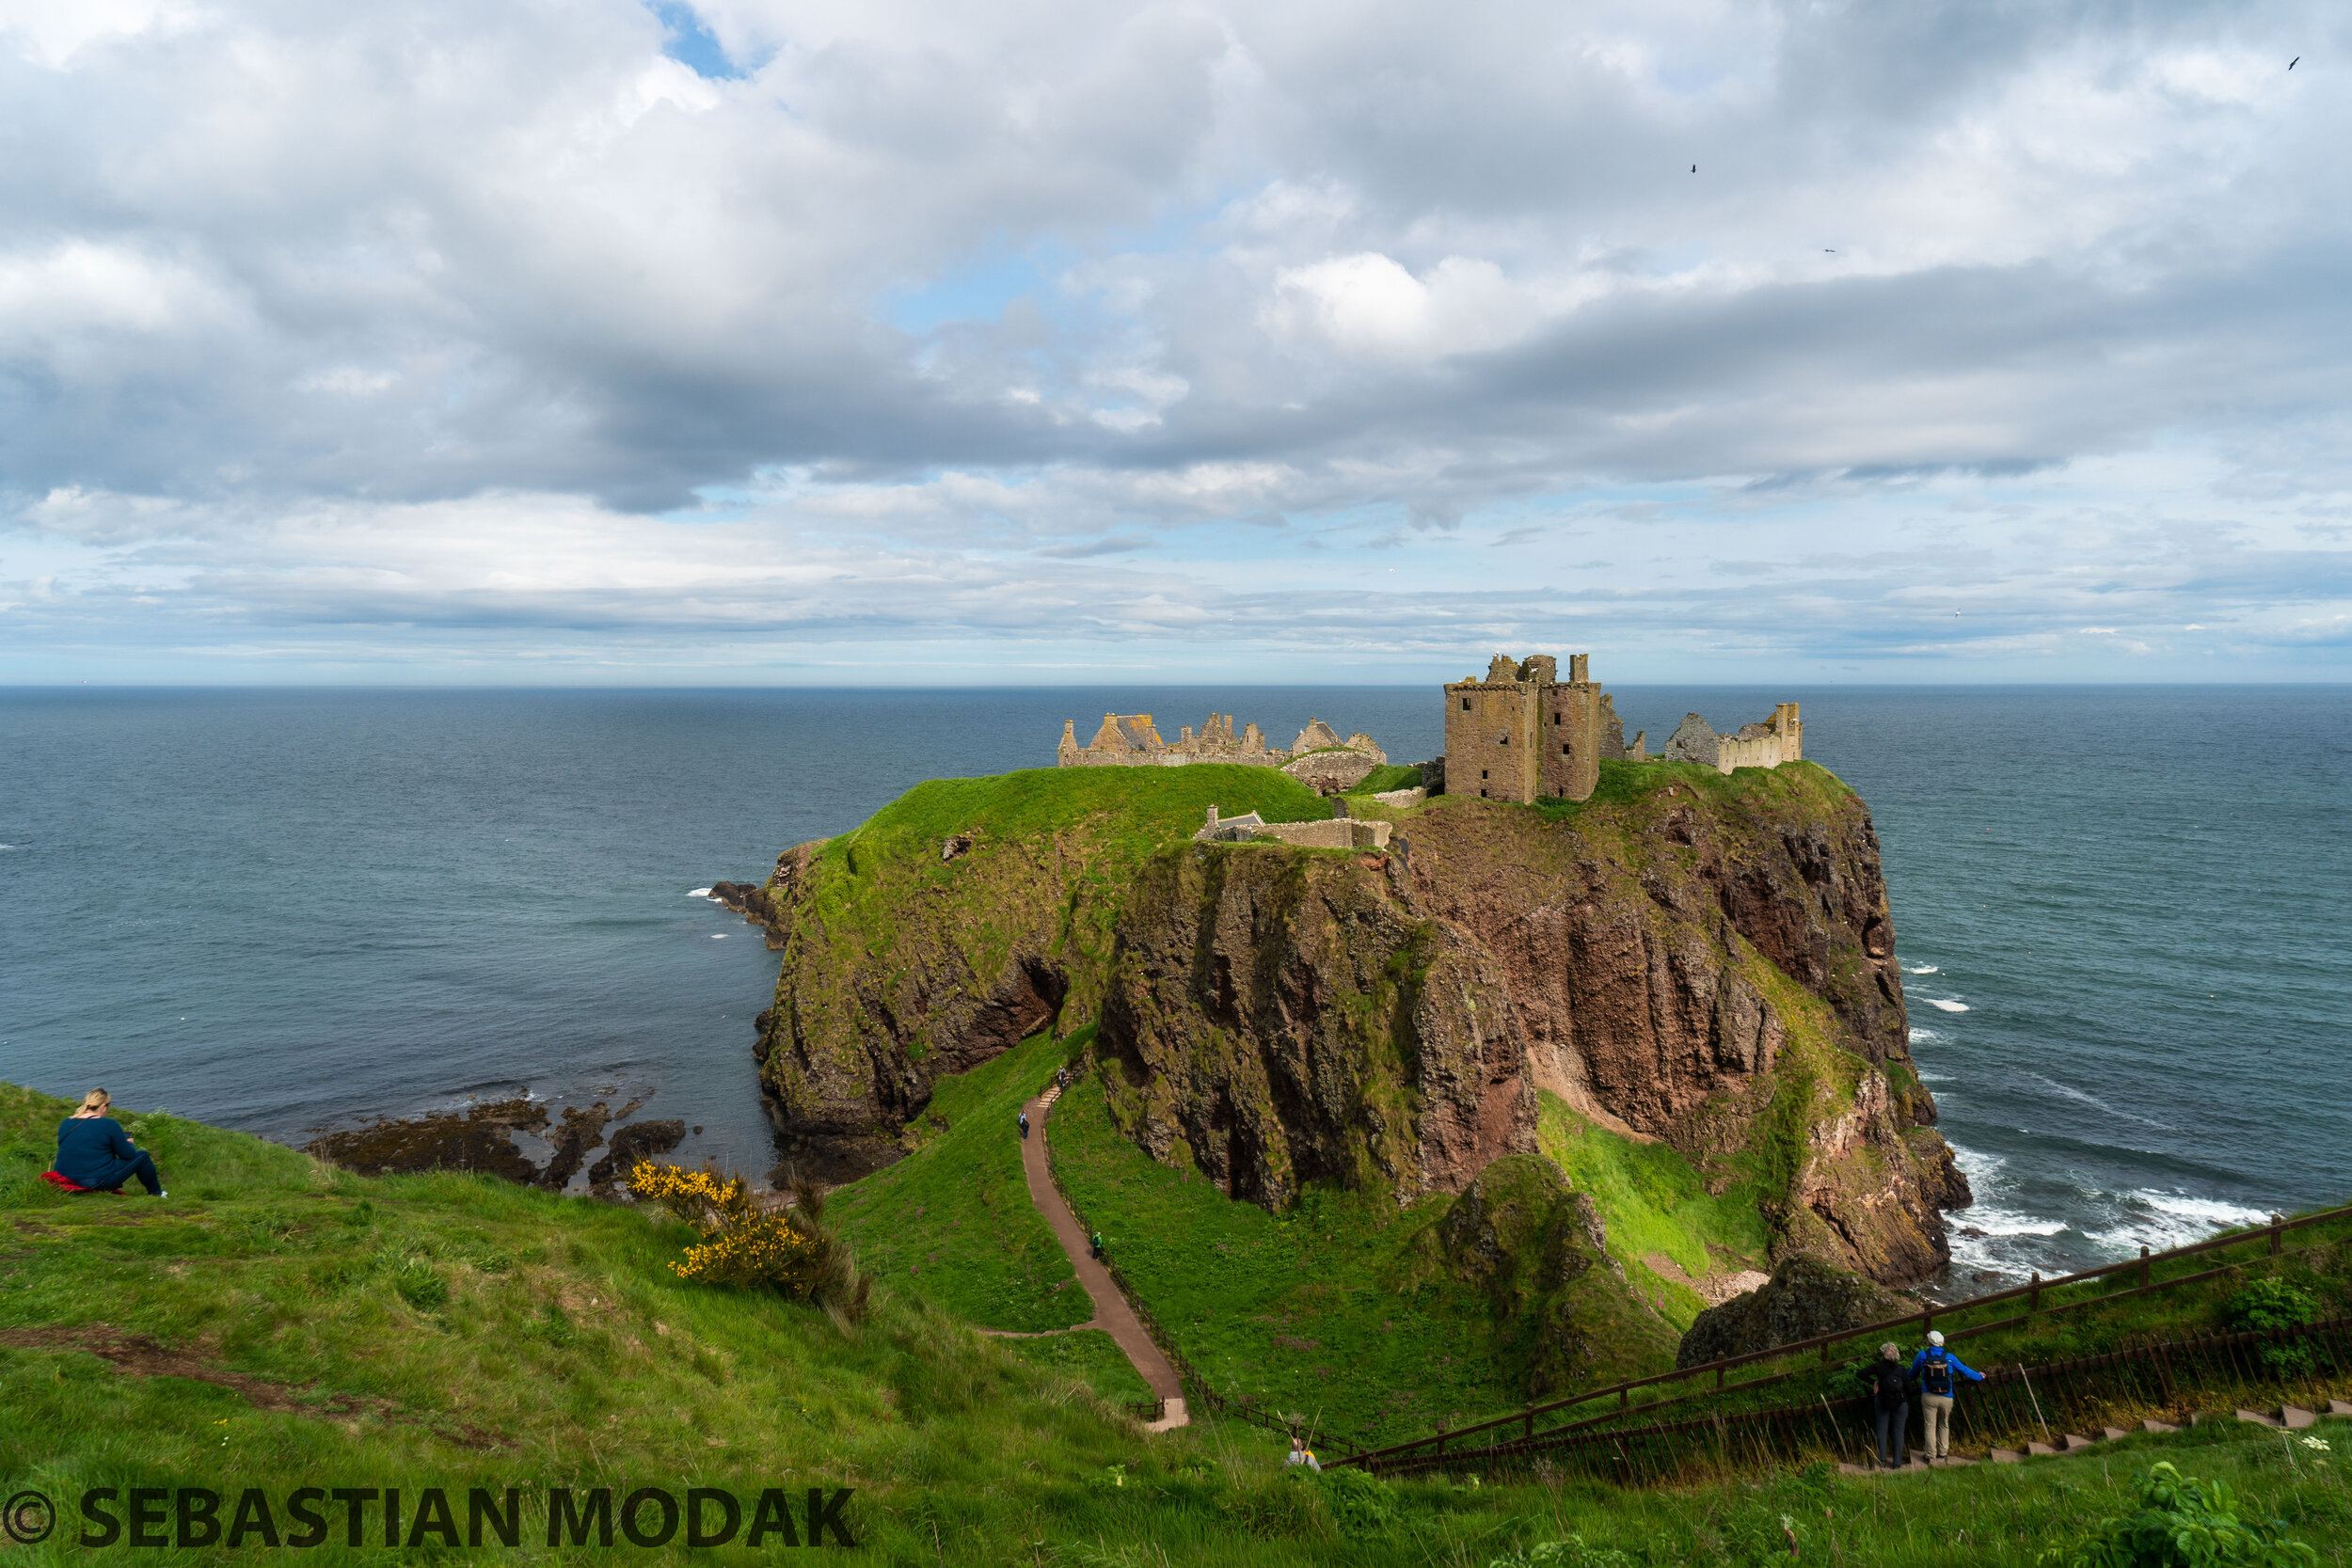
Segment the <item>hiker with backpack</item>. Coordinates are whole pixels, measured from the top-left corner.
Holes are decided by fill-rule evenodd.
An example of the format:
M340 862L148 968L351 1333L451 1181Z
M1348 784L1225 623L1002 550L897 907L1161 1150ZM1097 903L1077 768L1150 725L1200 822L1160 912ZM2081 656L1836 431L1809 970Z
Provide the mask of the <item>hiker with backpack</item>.
M1931 1462L1947 1459L1950 1418L1954 1406L1958 1378L1982 1382L1984 1375L1966 1366L1946 1349L1941 1331L1930 1331L1926 1347L1919 1351L1912 1365L1912 1375L1921 1391L1923 1429L1922 1445Z
M1020 1135L1025 1142L1029 1137L1030 1124L1025 1109L1019 1113L1018 1123Z
M1873 1396L1873 1412L1878 1460L1884 1468L1901 1468L1905 1463L1908 1412L1911 1375L1899 1358L1899 1347L1890 1341L1881 1345L1881 1357L1859 1370L1858 1375Z

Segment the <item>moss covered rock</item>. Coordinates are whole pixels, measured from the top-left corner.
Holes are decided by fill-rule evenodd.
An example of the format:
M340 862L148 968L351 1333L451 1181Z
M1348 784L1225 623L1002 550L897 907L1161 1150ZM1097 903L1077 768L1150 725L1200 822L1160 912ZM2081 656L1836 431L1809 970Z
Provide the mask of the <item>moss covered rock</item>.
M1676 1356L1676 1366L1687 1367L1761 1351L1917 1312L1919 1303L1851 1271L1839 1269L1814 1256L1800 1254L1782 1263L1766 1285L1702 1313L1682 1338Z

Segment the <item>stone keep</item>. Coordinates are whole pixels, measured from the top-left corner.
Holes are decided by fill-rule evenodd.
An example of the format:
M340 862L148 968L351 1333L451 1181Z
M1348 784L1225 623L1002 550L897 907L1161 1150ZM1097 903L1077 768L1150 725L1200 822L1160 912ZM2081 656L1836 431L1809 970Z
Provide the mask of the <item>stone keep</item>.
M1554 657L1538 655L1518 662L1506 655L1496 655L1485 679L1473 678L1445 686L1445 792L1530 804L1540 799L1586 800L1597 787L1604 738L1602 690L1589 676L1589 655L1570 657L1569 679L1560 681Z

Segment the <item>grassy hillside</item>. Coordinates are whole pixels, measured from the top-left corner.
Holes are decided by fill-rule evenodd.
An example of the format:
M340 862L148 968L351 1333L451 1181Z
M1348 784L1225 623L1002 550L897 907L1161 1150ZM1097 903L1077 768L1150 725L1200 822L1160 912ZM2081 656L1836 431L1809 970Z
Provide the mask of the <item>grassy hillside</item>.
M2250 1428L2201 1429L2139 1452L1867 1484L1795 1473L1762 1485L1631 1495L1582 1484L1472 1484L1472 1478L1375 1487L1283 1476L1269 1435L1215 1423L1148 1440L1068 1379L1030 1370L1020 1357L1095 1359L1093 1336L989 1341L886 1286L867 1324L850 1333L786 1302L679 1283L667 1270L686 1233L632 1211L458 1175L360 1180L265 1142L154 1113L124 1118L171 1178L172 1199L65 1197L40 1184L64 1102L0 1085L0 1481L67 1501L58 1534L10 1558L31 1563L107 1560L72 1544L84 1488L196 1487L284 1497L298 1484L399 1486L412 1510L424 1488L525 1488L522 1547L486 1550L493 1561L666 1560L687 1550L548 1546L535 1488L713 1485L752 1499L764 1486L849 1485L861 1560L894 1563L1288 1565L1421 1562L1519 1568L1528 1549L1575 1534L1639 1563L1743 1563L1791 1518L1807 1558L1890 1564L2026 1564L2040 1546L2114 1510L2138 1462L2161 1454L2241 1489L2258 1513L2283 1515L2326 1554L2352 1533L2343 1475ZM241 1548L160 1549L143 1560L283 1560L251 1541ZM347 1547L338 1528L306 1561L384 1560L381 1546ZM698 1561L768 1560L738 1544L694 1553ZM2338 1457L2352 1453L2352 1422L2321 1427Z
M1082 1220L1105 1235L1107 1256L1178 1350L1221 1393L1283 1411L1323 1412L1327 1426L1360 1438L1411 1435L1450 1413L1504 1408L1519 1397L1512 1369L1492 1359L1493 1315L1483 1294L1441 1279L1400 1289L1418 1260L1413 1240L1443 1213L1447 1199L1432 1199L1400 1212L1385 1195L1310 1189L1297 1205L1278 1214L1229 1198L1195 1170L1164 1167L1119 1132L1107 1111L1102 1085L1091 1077L1076 1084L1055 1109L1051 1128L1057 1180Z
M1069 1053L1063 1044L1041 1036L963 1075L943 1079L926 1114L909 1131L922 1141L914 1153L833 1196L827 1212L875 1277L982 1327L1025 1332L1070 1327L1091 1317L1092 1306L1050 1228L1032 1204L1024 1176L1016 1117L1024 1101L1041 1092Z
M1571 1186L1594 1198L1606 1227L1609 1252L1624 1268L1638 1292L1679 1329L1687 1329L1705 1304L1693 1291L1651 1269L1646 1259L1662 1255L1692 1281L1722 1270L1768 1269L1769 1230L1758 1209L1756 1184L1741 1182L1711 1196L1692 1162L1662 1143L1647 1143L1610 1131L1580 1115L1549 1092L1540 1094L1538 1149L1561 1167Z

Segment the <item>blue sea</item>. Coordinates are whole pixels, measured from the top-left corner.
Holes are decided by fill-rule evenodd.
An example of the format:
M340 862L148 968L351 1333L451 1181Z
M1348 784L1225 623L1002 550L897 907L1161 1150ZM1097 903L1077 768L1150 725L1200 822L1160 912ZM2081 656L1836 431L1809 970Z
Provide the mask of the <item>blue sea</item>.
M1227 710L1285 742L1311 716L1375 735L1398 761L1438 752L1443 714L1436 689L1105 689L950 691L0 690L0 1076L64 1095L103 1084L119 1098L298 1143L317 1130L526 1092L557 1103L635 1099L696 1129L679 1152L764 1173L775 1159L749 1051L777 965L756 929L695 894L716 879L758 879L790 844L843 831L920 779L1049 764L1065 719L1088 734L1104 710L1153 711L1167 729ZM1789 697L1804 703L1808 752L1865 794L1883 839L1918 1058L1979 1199L1955 1216L1954 1291L2189 1240L2219 1225L2352 1196L2348 953L2352 953L2352 689L1703 689L1620 688L1618 712L1658 742L1689 709L1728 728Z

